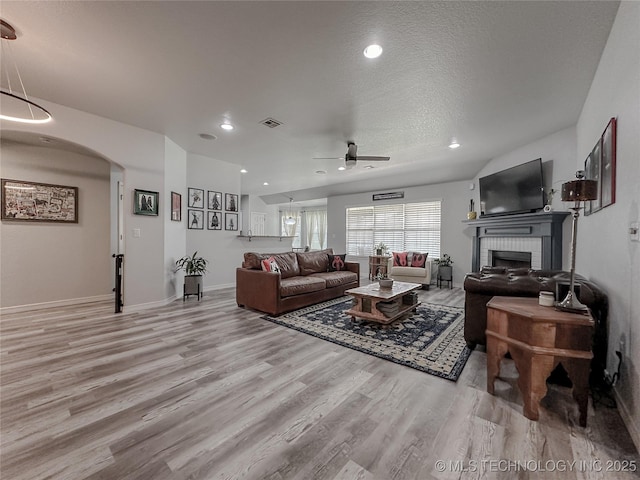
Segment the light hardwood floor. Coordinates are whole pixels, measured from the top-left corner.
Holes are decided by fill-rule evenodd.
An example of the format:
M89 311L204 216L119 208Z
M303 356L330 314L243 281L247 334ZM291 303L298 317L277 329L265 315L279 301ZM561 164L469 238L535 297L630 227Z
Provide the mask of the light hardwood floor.
M259 313L237 308L233 289L208 293L200 303L193 298L152 310L129 314L112 314L112 304L93 304L2 316L0 326L0 416L1 426L0 478L8 480L65 479L390 479L512 478L613 479L639 478L638 473L615 472L631 461L640 469L639 457L616 410L590 404L587 429L577 425L577 408L567 388L552 386L542 405L540 422L533 422L522 416L522 401L516 386L517 373L507 359L493 397L486 393L486 354L480 351L473 352L457 384L364 354L261 320ZM435 289L420 292L420 301L461 306L465 295L461 289Z

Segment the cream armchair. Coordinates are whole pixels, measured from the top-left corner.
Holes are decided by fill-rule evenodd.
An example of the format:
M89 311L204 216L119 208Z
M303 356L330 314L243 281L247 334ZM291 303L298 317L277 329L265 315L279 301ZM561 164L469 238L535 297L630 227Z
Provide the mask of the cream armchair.
M393 266L393 257L390 256L387 271L389 277L401 282L418 283L422 284L424 289L428 289L431 282L433 261L429 259L426 260L425 268L405 266Z

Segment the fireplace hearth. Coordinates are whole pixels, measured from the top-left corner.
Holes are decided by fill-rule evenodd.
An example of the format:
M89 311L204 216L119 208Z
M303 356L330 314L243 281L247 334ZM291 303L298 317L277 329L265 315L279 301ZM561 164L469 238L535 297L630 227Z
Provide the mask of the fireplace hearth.
M489 250L489 257L491 266L514 268L531 268L532 253L530 252L509 251L497 250Z
M482 217L476 220L462 221L470 227L473 238L472 251L472 271L478 272L483 265L492 265L492 261L487 254L487 250L498 251L507 251L519 253L525 252L531 255L529 262L525 267L546 270L562 270L562 225L569 212L540 212L526 214L508 215L501 217Z

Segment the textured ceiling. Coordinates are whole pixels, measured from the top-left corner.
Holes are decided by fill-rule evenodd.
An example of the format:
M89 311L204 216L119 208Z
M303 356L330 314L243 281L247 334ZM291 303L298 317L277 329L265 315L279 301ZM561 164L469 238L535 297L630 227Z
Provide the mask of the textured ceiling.
M490 158L576 123L617 10L619 2L495 2L271 2L179 2L1 1L0 16L14 25L20 37L12 47L30 95L164 134L190 152L237 164L249 171L242 179L242 193L259 194L268 202L282 203L282 192L298 200L382 188L444 182L472 178ZM357 142L359 154L391 156L391 161L372 163L376 168L367 171L360 162L355 169L339 173L340 160L316 160L312 157L343 157L348 139ZM365 46L375 41L385 48L382 57L370 61L361 54ZM269 116L284 123L272 130L258 123ZM218 126L226 119L237 127L233 132L223 132ZM452 136L463 145L455 151L446 148ZM218 136L213 142L200 139L199 132ZM327 170L327 175L316 175L315 170Z

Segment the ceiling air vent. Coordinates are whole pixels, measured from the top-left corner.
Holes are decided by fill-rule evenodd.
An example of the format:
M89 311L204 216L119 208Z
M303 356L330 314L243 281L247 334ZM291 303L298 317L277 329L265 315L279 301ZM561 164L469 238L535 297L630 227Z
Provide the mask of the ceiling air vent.
M275 128L282 125L282 122L270 117L269 117L264 120L260 122L262 124L270 128Z

